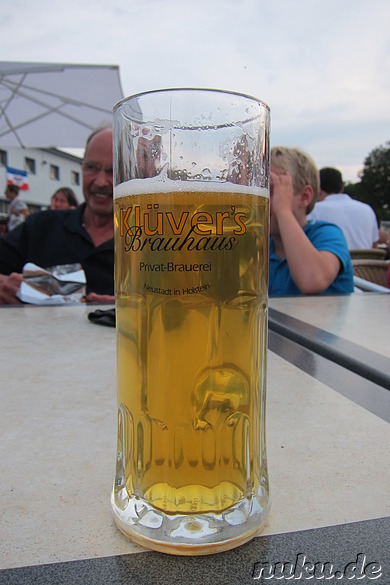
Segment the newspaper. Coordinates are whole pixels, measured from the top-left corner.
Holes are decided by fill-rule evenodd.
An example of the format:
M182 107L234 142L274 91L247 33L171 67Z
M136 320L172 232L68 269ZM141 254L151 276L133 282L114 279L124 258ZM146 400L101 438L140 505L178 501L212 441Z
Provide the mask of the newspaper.
M86 279L85 274L80 264L69 264L50 267L45 269L38 266L33 263L26 263L23 268L23 280L16 296L24 303L51 305L79 303L83 301L86 293Z

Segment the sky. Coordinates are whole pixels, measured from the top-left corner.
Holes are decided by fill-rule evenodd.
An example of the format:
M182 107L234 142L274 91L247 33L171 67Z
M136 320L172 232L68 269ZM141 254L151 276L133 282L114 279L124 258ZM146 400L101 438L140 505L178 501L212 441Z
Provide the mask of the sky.
M332 166L341 169L345 181L357 181L365 159L372 150L390 141L390 2L386 0L70 0L0 0L0 53L2 61L28 61L119 65L123 95L167 87L205 87L236 91L254 96L266 102L271 107L271 145L300 147L311 155L319 167Z

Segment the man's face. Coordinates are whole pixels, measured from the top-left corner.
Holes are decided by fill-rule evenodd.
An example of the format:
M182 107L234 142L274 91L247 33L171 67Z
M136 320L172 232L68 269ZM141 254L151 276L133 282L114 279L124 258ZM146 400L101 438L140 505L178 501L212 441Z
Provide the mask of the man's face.
M113 211L113 177L112 170L113 164L112 133L112 129L104 129L93 137L88 145L82 165L83 177L83 193L88 208L97 215L112 215Z
M150 178L156 176L158 172L157 168L160 163L160 151L161 147L160 144L161 138L157 135L151 140L141 136L138 141L137 150L137 161L139 178Z

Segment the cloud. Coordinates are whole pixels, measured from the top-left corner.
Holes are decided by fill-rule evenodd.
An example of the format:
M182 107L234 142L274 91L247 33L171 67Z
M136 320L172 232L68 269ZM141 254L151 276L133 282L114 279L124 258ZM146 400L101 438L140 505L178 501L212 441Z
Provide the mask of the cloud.
M253 95L270 104L272 115L272 140L302 142L316 159L337 157L340 166L359 167L371 149L389 139L390 61L390 36L388 28L390 5L387 0L329 0L325 3L317 0L277 0L273 2L262 0L172 0L112 0L109 4L104 0L69 0L65 3L48 0L14 0L3 8L1 19L0 51L4 60L118 64L125 94L165 87L192 86L228 89Z

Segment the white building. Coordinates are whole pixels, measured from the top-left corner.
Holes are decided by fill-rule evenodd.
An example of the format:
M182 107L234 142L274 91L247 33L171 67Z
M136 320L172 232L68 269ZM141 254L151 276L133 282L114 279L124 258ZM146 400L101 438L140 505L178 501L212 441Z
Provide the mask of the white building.
M0 212L7 213L9 203L4 194L7 182L7 168L27 172L28 190L20 190L20 197L28 204L30 211L34 211L49 207L51 195L60 187L70 187L74 192L79 202L83 202L81 179L81 157L53 148L48 149L32 148L2 148L0 152Z

